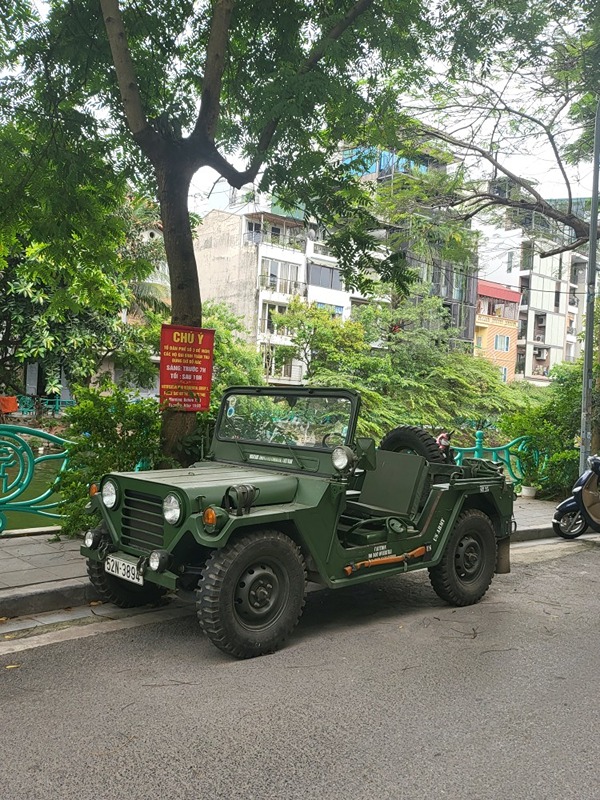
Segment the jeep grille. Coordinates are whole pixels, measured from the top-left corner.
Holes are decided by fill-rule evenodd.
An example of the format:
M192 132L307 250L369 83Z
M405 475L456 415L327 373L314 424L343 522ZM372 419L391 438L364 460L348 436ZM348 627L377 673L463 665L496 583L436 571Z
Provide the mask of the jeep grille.
M163 546L163 532L164 522L162 510L162 500L158 496L130 490L126 490L122 515L122 544L143 552L147 552Z

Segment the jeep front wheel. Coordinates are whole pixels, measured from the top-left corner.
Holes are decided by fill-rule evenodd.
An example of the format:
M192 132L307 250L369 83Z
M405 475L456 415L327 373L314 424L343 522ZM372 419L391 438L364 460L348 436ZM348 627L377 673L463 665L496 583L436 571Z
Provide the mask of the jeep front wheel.
M273 652L279 648L291 633L300 618L305 603L306 571L303 557L297 545L283 533L273 530L263 530L243 536L220 550L215 550L207 562L198 585L197 593L197 612L201 627L213 644L224 652L237 658L248 658Z
M495 569L497 545L492 523L488 516L480 511L473 509L461 514L450 536L441 561L438 565L429 569L430 580L434 590L439 597L452 605L465 606L478 602L484 595L490 586Z

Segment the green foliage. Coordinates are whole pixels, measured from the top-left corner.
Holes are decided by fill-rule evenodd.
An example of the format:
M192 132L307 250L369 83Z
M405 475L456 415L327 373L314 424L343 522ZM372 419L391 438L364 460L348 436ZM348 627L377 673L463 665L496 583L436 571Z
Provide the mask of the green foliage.
M285 313L273 315L273 321L276 327L283 327L291 334L292 346L285 349L286 354L302 361L306 368L306 377L310 380L317 372L332 372L337 371L343 374L354 374L370 352L365 338L365 334L362 324L353 320L343 320L324 308L320 308L314 303L309 304L293 297Z
M501 418L498 426L511 439L523 435L529 436L533 445L543 454L547 460L544 466L542 489L545 495L550 497L563 496L568 494L578 474L579 456L579 449L576 445L580 429L581 417L582 363L557 365L552 371L552 382L544 391L544 397L542 401Z
M456 339L457 331L451 327L448 314L441 299L430 294L430 287L421 284L412 298L401 298L387 287L381 287L382 295L387 294L387 301L375 301L356 310L355 318L345 321L332 316L327 310L295 300L286 313L273 316L276 326L287 331L292 341L292 348L285 348L285 353L302 361L307 367L307 380L315 385L342 386L360 391L364 409L361 433L379 438L391 428L401 423L426 425L434 428L455 427L468 419L480 425L486 420L495 419L508 408L517 409L522 402L500 379L498 369L483 359L474 357Z
M164 460L161 452L160 433L161 418L158 404L155 400L135 398L130 392L114 386L104 388L110 390L109 394L97 390L80 387L76 389L77 405L67 410L68 427L64 435L73 443L69 447L69 468L61 476L58 490L62 498L60 512L64 515L63 534L76 535L94 524L86 513L87 488L91 482L97 481L108 471L133 471L140 462L149 468Z
M182 448L188 457L197 460L203 457L209 450L217 414L222 395L227 387L237 385L260 385L264 383L261 356L243 337L245 330L242 320L238 317L224 304L208 302L204 304L204 327L215 329L213 378L211 396L211 405L209 411L196 414L198 425L195 431L182 442Z

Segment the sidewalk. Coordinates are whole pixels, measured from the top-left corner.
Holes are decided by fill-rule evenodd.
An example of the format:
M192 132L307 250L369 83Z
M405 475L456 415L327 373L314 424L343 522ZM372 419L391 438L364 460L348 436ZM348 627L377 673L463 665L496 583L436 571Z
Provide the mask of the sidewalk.
M56 542L51 540L58 528L14 532L8 532L0 537L0 617L11 617L29 615L66 608L84 605L98 597L87 578L85 560L79 554L79 540L66 539ZM516 541L553 537L551 522L555 506L554 502L518 498L515 502L514 512L518 530L511 540Z

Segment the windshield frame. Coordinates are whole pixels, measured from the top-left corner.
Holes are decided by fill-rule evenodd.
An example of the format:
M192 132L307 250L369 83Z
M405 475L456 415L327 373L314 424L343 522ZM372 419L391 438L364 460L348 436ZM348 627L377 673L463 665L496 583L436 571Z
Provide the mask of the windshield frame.
M344 443L349 446L353 445L361 402L360 394L352 390L339 388L316 388L300 386L292 386L288 387L272 386L251 387L245 386L234 386L228 388L223 394L217 418L215 430L215 439L220 442L230 443L234 442L255 447L264 447L281 449L289 452L290 449L305 452L313 452L331 453L333 447L318 445L302 445L277 442L262 442L252 439L226 437L221 435L221 429L228 405L228 399L233 395L248 395L260 397L291 397L347 399L350 403L348 426Z

